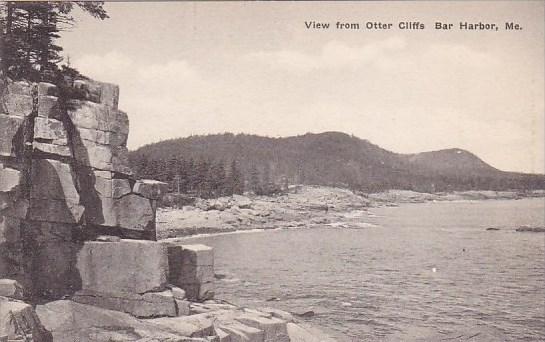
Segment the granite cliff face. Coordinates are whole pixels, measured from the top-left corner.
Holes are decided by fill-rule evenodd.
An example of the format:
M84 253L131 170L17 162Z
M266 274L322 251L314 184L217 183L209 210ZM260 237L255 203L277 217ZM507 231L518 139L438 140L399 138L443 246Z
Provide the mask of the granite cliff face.
M0 202L1 239L0 273L20 281L32 297L58 298L80 287L80 278L74 273L76 253L81 249L81 241L90 240L101 234L155 240L155 210L159 184L132 180L127 160L128 116L117 108L119 90L117 86L93 81L77 81L73 84L85 94L85 100L65 100L60 98L56 86L45 83L34 84L4 80L0 86Z
M45 83L34 84L0 79L0 342L15 341L251 341L259 342L288 341L320 341L292 323L288 313L268 310L254 311L214 301L214 254L210 247L156 241L156 203L166 189L166 184L157 181L135 180L128 166L127 138L128 134L128 116L117 108L119 89L115 85L86 80L74 81L71 88L80 94L77 100L64 98L54 85Z

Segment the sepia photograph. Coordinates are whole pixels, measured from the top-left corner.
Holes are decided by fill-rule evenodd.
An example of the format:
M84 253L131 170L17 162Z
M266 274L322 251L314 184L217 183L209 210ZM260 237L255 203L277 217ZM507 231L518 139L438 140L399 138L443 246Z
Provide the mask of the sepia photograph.
M138 1L0 1L0 342L492 342L545 341L545 1Z

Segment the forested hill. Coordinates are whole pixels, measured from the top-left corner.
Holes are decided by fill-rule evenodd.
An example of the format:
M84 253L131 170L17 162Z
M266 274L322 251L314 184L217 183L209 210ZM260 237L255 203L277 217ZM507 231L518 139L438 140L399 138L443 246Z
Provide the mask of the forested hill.
M459 149L451 149L413 154L399 154L388 151L365 140L339 132L322 133L282 138L271 138L253 135L237 134L226 134L189 137L164 141L144 146L131 153L131 164L138 175L171 182L176 179L176 186L181 182L183 190L195 187L198 182L212 182L219 177L225 177L226 182L237 181L247 187L265 186L274 184L289 183L342 186L367 191L378 191L390 189L404 189L429 192L460 190L470 190L543 189L545 185L545 176L500 171L487 164L470 152ZM203 177L211 178L204 181Z

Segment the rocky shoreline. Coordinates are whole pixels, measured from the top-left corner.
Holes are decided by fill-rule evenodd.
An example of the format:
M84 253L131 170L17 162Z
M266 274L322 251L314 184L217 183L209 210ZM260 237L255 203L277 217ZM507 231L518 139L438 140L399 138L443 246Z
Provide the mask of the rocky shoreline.
M424 193L402 190L393 190L374 194L355 193L346 189L321 186L294 186L285 194L271 197L263 196L235 196L208 200L197 199L194 204L178 208L160 208L157 213L157 234L160 239L185 237L200 234L212 234L254 230L305 228L321 226L363 228L371 226L362 219L370 208L389 206L397 206L403 203L418 203L448 201L503 200L513 200L532 197L545 197L545 191L520 192L512 191L472 191L445 193Z

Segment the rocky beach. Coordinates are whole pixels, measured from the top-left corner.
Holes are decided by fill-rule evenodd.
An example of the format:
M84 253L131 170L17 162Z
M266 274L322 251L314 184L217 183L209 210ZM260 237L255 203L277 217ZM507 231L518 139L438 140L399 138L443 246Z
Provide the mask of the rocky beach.
M540 190L524 192L510 191L471 191L444 193L425 193L403 190L392 190L384 192L367 194L334 187L298 185L290 187L287 193L275 196L238 195L207 200L195 199L193 204L177 208L160 208L157 213L157 234L160 239L174 238L202 234L227 233L237 231L279 229L310 228L320 226L363 228L372 226L364 220L369 208L385 206L397 206L403 203L420 203L438 201L467 201L508 199L513 200L530 197L545 197L545 192Z

